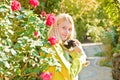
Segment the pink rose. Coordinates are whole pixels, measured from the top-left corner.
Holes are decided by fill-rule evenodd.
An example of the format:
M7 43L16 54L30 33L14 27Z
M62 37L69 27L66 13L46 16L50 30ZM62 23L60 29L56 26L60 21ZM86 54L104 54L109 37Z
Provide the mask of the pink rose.
M44 11L41 12L42 17L45 17L46 16L46 12Z
M48 38L48 40L52 46L56 44L57 42L57 41L56 37L52 36L53 37Z
M34 36L38 36L38 32L36 32L38 31L34 32Z
M37 31L36 30L33 34L35 38L38 38L36 39L40 38L40 33Z
M40 76L42 79L43 80L51 80L52 78L52 73L46 72L44 72L40 74Z
M49 14L46 20L46 25L49 26L50 26L55 23L55 16L53 14Z
M35 8L39 5L39 1L37 0L29 0L29 4L30 4Z
M17 11L21 9L21 5L20 2L16 1L18 0L13 0L11 4L11 7L12 11Z

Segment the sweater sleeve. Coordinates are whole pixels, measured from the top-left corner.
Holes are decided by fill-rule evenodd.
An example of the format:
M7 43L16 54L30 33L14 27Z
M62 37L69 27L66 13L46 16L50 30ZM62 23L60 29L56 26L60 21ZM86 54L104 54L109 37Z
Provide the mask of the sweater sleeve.
M82 66L81 62L79 58L75 58L72 62L71 68L70 69L72 77L74 78L78 75L82 68ZM73 80L74 80L74 79L73 78Z
M81 56L82 55L74 52L71 52L70 54L72 58L71 68L70 69L72 78L74 78L71 80L75 80L73 79L78 75L82 68L82 63L80 58Z

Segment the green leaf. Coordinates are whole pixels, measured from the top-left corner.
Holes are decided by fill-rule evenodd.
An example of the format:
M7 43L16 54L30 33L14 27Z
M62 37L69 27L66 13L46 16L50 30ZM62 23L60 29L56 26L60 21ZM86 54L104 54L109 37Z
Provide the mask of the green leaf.
M11 49L12 56L13 54L15 56L17 54L15 50L13 49Z
M4 51L8 53L10 52L9 46L5 46Z
M16 72L18 75L21 75L21 70L19 69L17 69Z
M0 47L2 47L3 46L0 42Z
M8 46L12 46L12 41L9 39L7 39L7 42Z
M6 8L9 8L9 6L4 4L0 6L0 12L3 12L1 13L9 11L10 10Z
M19 15L15 18L22 20L21 19L25 17L25 15L23 14Z
M61 68L60 67L56 67L56 69L59 73L61 70Z
M34 21L35 23L36 19L34 16L30 16L29 21L33 23Z
M9 26L10 25L12 24L8 18L6 21L6 22Z
M14 45L14 49L19 49L21 47L19 43L17 43Z
M8 28L8 32L12 35L14 34L14 31L9 29Z
M35 67L37 68L34 68L33 72L38 73L40 72L40 68L39 67Z
M10 66L8 62L6 61L3 62L6 68L10 68Z
M15 16L11 14L10 13L8 17L11 18L15 18Z
M31 47L42 46L43 46L43 43L39 40L35 41L32 41L32 42L30 46Z
M27 10L23 11L24 14L28 16L31 14L33 14L33 11L30 11Z
M2 53L0 54L2 58L0 60L4 62L4 60L8 60L8 57L7 56L4 52L0 52Z

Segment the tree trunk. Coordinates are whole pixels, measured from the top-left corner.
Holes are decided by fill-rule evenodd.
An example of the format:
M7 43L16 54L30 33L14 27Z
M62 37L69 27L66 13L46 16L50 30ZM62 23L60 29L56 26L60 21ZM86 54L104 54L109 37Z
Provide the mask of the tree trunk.
M115 80L120 80L120 54L118 55L113 58L113 62L111 63L113 63L112 66L113 64L112 69L112 75Z

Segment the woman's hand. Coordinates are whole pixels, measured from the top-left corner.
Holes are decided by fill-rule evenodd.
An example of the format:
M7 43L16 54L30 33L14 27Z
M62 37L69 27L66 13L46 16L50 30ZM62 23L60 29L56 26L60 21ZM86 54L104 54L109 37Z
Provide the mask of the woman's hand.
M77 53L81 53L82 52L81 48L82 49L81 43L77 40L75 38L74 42L75 40L74 45L75 43L74 51Z
M74 48L74 51L77 53L81 53L81 50L79 46L77 44Z
M73 39L65 41L64 46L65 47L69 50L67 51L71 51L69 52L74 51L77 53L81 53L82 51L82 47L80 42L76 39Z

